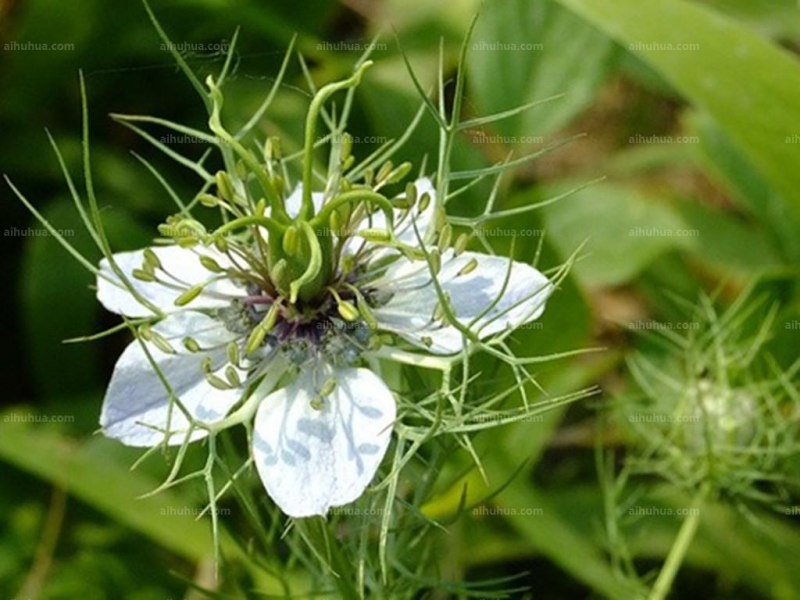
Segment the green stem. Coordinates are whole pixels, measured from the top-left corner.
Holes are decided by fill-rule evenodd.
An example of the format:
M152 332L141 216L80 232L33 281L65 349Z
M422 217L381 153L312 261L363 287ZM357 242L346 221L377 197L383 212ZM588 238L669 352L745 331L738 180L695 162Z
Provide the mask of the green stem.
M353 190L338 195L334 197L324 205L320 212L311 222L311 225L314 229L320 227L327 222L333 212L341 206L361 202L370 202L378 205L387 217L387 225L393 228L394 216L394 212L392 204L387 198L380 194L367 190Z
M301 222L301 231L306 237L309 247L310 256L306 269L300 277L290 283L290 303L295 304L302 287L308 283L312 286L310 294L314 294L318 291L320 275L323 272L322 279L327 279L327 273L324 273L323 264L324 266L323 253L319 241L310 225L305 222Z
M250 226L264 226L271 234L282 235L285 231L285 227L276 221L266 216L250 215L251 216L242 217L229 222L217 229L214 233L215 236L224 234L235 229Z
M356 586L356 580L352 561L347 558L342 551L339 541L326 530L325 521L320 517L310 517L297 522L298 525L302 525L309 543L313 544L319 555L328 559L333 582L339 593L341 598L345 600L364 600Z
M697 494L693 503L690 513L682 524L677 537L660 572L647 600L664 600L669 592L694 538L700 521L701 508L708 495L708 486L704 486Z
M319 114L325 101L336 92L345 89L358 85L364 72L372 65L373 61L366 61L361 66L349 79L329 84L320 89L312 101L306 119L304 147L303 182L303 197L300 218L307 221L314 215L314 207L312 197L313 163L313 152L315 140L316 124Z
M252 153L248 150L223 127L221 120L221 112L223 96L219 87L209 75L207 82L211 92L212 109L209 119L209 128L237 154L244 162L256 178L270 203L273 215L286 223L290 220L286 212L281 194L276 188L268 174Z

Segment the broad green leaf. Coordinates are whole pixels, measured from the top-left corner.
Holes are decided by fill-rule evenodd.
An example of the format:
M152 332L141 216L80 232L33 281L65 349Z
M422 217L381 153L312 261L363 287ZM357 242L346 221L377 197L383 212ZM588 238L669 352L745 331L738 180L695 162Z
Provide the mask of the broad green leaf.
M84 445L41 427L32 426L13 418L14 413L5 413L0 426L0 459L54 484L64 487L68 493L177 554L191 560L201 560L212 555L212 541L210 528L205 521L197 522L192 514L180 514L179 508L187 509L185 501L172 492L165 492L154 497L138 500L137 497L154 489L159 483L137 473L131 473L127 465L121 464L101 451L100 446L115 443L98 438Z
M565 257L586 241L583 257L574 267L578 277L586 284L592 286L618 285L631 280L657 257L673 249L692 247L698 234L691 230L665 200L649 196L619 185L611 184L599 184L583 190L566 199L544 208L549 235Z
M13 412L5 412L0 420L0 459L64 490L112 519L182 557L194 561L207 560L213 557L213 544L210 525L207 518L198 521L194 513L197 508L176 492L168 489L148 498L139 498L156 488L160 482L138 472L130 472L129 465L118 459L114 451L109 451L109 445L117 443L100 437L85 443L63 436L44 426L32 426L23 420L15 417ZM244 559L264 592L280 593L284 588L266 571L253 565L236 543L223 533L221 543L224 555ZM292 574L286 573L287 578L292 579Z
M563 97L533 108L490 127L504 136L516 136L518 144L532 144L523 140L523 136L545 136L566 125L592 102L599 87L605 80L613 63L615 52L613 42L550 0L489 0L483 4L468 56L468 67L471 80L471 93L481 116L515 108L520 105L564 93Z
M689 228L703 232L696 239L697 246L696 253L699 259L715 266L723 273L733 272L748 278L752 273L768 269L779 269L783 266L777 249L770 239L770 233L763 228L743 221L739 216L717 209L713 209L696 202L686 203L682 208L681 213Z
M688 127L697 133L700 143L697 148L697 158L714 179L715 177L732 196L734 200L757 216L766 229L764 236L772 240L763 244L776 245L784 258L791 260L800 257L800 240L797 235L800 224L800 219L790 212L789 207L732 143L723 130L706 113L694 112L686 119Z
M713 5L714 9L720 12L743 22L756 31L767 37L792 39L797 37L797 33L800 28L800 14L796 0L764 0L760 1L748 0L714 0ZM695 0L701 4L703 0Z
M715 13L711 10L682 0L557 0L562 4L615 39L652 66L691 102L709 113L788 204L794 214L800 215L800 143L791 143L800 123L800 65L790 54L734 21Z

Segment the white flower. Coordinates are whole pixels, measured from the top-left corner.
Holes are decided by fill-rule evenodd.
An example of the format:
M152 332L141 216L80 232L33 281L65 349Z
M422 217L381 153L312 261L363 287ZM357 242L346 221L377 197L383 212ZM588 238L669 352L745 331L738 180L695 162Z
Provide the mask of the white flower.
M497 256L447 249L442 252L435 285L429 260L436 251L417 242L433 229L434 191L427 178L415 182L417 199L427 193L431 201L406 211L396 210L392 224L384 213L366 211L354 228L368 239L332 232L341 243L329 281L322 282L314 294L300 295L293 302L268 280L267 270L285 272L274 260L254 263L264 248L234 236L224 245L183 244L115 254L113 263L103 259L97 285L98 300L110 311L132 318L154 317L153 308L161 312L161 321L144 327L117 362L103 406L101 424L105 434L131 446L150 447L161 443L178 444L201 438L218 429L254 417L253 454L256 467L270 497L291 517L318 515L357 499L371 482L388 447L397 412L393 394L380 377L366 366L378 346L378 334L389 333L420 351L444 355L461 353L468 338L442 316L441 291L457 321L477 339L502 332L538 317L553 286L533 267ZM285 200L286 211L292 219L300 212L302 189ZM389 230L391 243L378 242L366 230ZM316 211L323 207L322 193L313 196ZM294 240L283 245L292 256ZM191 427L184 409L199 426Z

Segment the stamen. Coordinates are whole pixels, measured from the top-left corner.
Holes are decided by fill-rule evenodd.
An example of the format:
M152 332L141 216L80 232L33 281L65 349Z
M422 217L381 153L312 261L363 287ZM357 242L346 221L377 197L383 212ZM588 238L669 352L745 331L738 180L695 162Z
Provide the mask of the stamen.
M213 273L222 273L226 270L222 268L216 260L209 256L205 255L201 255L199 258L201 265L209 271Z
M158 333L154 331L150 330L149 333L150 337L150 341L160 350L165 353L170 354L176 354L176 352L166 339Z
M241 355L240 357L239 345L236 341L232 341L227 344L226 351L228 361L233 365L239 365L240 363Z
M163 268L160 260L154 251L150 248L145 248L143 252L145 263L151 267L153 271Z
M157 281L155 275L143 269L134 269L132 272L132 276L136 279L143 282L151 283Z
M226 379L229 385L234 388L237 388L241 386L241 381L238 373L232 365L228 365L225 370Z
M476 258L472 258L458 273L457 276L462 276L470 273L474 271L478 266L478 261Z
M281 307L280 299L272 304L267 314L261 322L251 332L245 347L245 354L253 354L263 343L267 335L274 327L278 317Z
M194 338L190 337L185 337L183 340L183 345L189 352L196 353L201 351L201 348L199 344Z
M470 236L466 233L461 233L457 239L454 245L454 252L455 256L459 256L461 254L465 251L470 238Z

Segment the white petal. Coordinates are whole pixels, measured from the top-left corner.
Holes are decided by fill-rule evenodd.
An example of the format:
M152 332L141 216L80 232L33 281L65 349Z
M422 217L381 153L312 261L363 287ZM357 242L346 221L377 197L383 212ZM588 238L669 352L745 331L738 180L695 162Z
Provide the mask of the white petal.
M483 338L538 318L544 310L546 300L553 288L544 275L529 265L498 256L470 252L466 252L456 257L452 250L443 255L442 266L438 279L443 291L449 295L451 305L458 321L466 326L483 312L489 309L471 328L474 333ZM375 287L394 294L388 303L373 312L381 327L399 334L412 343L433 353L448 354L460 352L464 347L463 335L453 326L431 321L438 297L425 261L412 262L401 258L390 267ZM458 273L473 260L477 260L477 268L463 276ZM503 287L508 274L508 283Z
M298 185L289 197L285 201L285 208L290 217L295 218L299 214L302 203L302 185ZM312 201L314 205L315 214L319 212L324 202L324 194L320 192L314 192L312 195Z
M401 218L402 211L395 210L395 235L400 242L413 247L419 247L419 240L417 234L424 240L427 232L433 221L435 210L435 190L429 178L420 178L414 182L417 195L417 204L410 214ZM365 219L355 228L356 232L365 229L384 229L388 227L385 214L379 210ZM354 236L345 244L345 252L355 253L364 242L360 237ZM373 260L397 253L393 250L380 249L372 255ZM419 210L419 201L424 193L430 194L431 199L424 211ZM404 199L405 192L399 196ZM369 241L366 245L370 245Z
M213 423L223 418L242 396L242 389L218 390L208 383L200 366L206 357L211 359L213 368L220 377L225 377L221 372L227 364L225 344L235 337L215 320L200 313L186 311L172 315L151 328L170 342L177 354L166 354L151 343L146 342L148 350L175 394L194 418L207 423ZM175 402L170 406L169 394L138 340L134 340L125 350L117 362L104 401L100 422L105 434L130 446L149 447L162 443L165 429L176 433L169 438L169 445L182 444L189 422ZM218 347L207 352L190 353L182 346L181 339L190 335L204 348ZM205 430L198 430L192 433L192 441L204 437Z
M433 221L436 203L436 193L431 181L427 178L421 178L414 182L417 196L417 206L412 212L413 220L408 217L402 222L399 225L395 232L398 239L402 242L413 247L419 247L419 242L413 224L415 224L420 236L424 239L427 232ZM430 201L424 211L418 210L420 200L425 193L430 194Z
M189 287L208 280L212 277L212 273L205 269L199 261L199 253L209 256L225 267L228 263L227 257L212 249L187 249L177 246L151 247L161 262L164 269ZM153 312L136 299L123 284L111 268L106 258L100 261L100 269L103 274L116 284L103 277L97 277L97 298L107 310L130 317L142 317L153 316ZM178 310L173 301L187 289L174 289L157 282L144 282L132 277L133 270L141 268L144 260L143 250L114 254L114 260L138 293L158 308L167 313ZM219 297L220 294L227 296L239 296L243 294L242 290L229 280L224 279L210 284L203 293L190 303L190 307L194 309L221 307L229 305L231 300ZM172 279L159 270L157 274L163 279L172 283Z
M372 479L388 447L396 411L392 394L380 378L369 369L327 369L317 381L320 387L331 374L338 383L319 411L310 405L317 392L311 375L303 374L292 384L269 395L262 401L256 416L253 454L258 472L270 496L286 515L293 517L325 515L330 507L340 506L358 499Z

